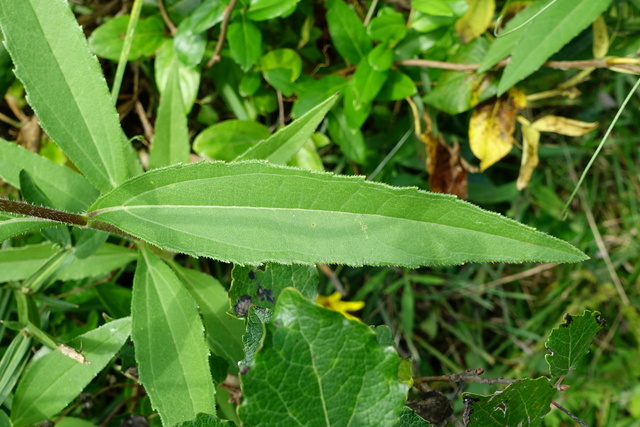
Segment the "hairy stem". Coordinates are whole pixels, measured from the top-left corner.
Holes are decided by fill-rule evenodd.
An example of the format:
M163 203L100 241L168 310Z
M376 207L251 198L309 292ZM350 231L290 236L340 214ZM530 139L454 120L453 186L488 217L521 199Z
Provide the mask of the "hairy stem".
M86 226L87 222L87 216L70 213L57 210L41 206L33 205L25 202L15 201L4 199L0 199L0 211L31 216L68 224L80 226Z

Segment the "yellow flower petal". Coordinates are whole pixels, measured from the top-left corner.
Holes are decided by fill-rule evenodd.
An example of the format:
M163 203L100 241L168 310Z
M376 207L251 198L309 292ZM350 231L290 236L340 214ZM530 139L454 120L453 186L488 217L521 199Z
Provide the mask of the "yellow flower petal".
M341 301L342 295L338 292L334 292L333 294L326 296L318 295L316 302L317 304L340 313L348 319L359 320L358 318L348 313L349 312L361 310L365 306L365 302L361 301Z

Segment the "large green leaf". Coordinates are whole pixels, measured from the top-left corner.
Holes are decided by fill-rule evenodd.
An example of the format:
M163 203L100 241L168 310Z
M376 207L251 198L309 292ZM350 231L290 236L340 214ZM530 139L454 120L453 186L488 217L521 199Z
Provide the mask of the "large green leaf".
M5 38L5 44L12 57L16 67L15 72L25 86L30 104L36 113L44 129L93 185L103 191L107 191L123 182L128 176L123 133L98 61L89 51L86 40L67 3L62 1L22 0L3 0L0 4L0 22Z
M353 64L359 64L364 56L365 57L372 48L372 43L368 36L363 24L354 11L341 0L329 0L325 3L328 10L326 16L329 32L334 45L339 54L347 61Z
M263 159L275 164L285 164L300 150L310 137L328 112L338 99L337 95L334 95L324 101L298 119L293 122L270 137L258 143L250 148L235 160L240 160Z
M3 242L11 237L32 231L36 231L47 227L51 227L60 225L59 223L37 218L0 213L0 242Z
M214 353L227 359L232 370L237 371L237 364L244 356L243 352L242 335L244 331L244 322L231 316L227 312L230 306L227 293L223 286L212 276L190 269L183 268L173 262L171 266L198 306L203 320L207 342Z
M190 150L187 120L180 85L178 60L174 59L172 63L166 85L160 100L157 119L155 125L155 132L149 158L149 168L155 168L177 163L188 163Z
M60 165L42 156L36 154L16 144L0 139L0 177L5 181L15 187L20 189L20 182L19 175L21 170L26 170L47 196L55 208L76 213L84 212L89 205L99 196L99 191L83 177L68 167Z
M73 348L80 350L89 363L83 364L64 355L58 351L53 351L36 360L28 366L18 386L13 402L11 417L14 426L33 424L55 415L74 399L84 388L106 365L120 348L129 336L131 328L131 318L123 318L108 323L96 329L79 336L67 345Z
M312 172L258 162L243 162L234 164L201 162L158 169L134 178L101 198L89 209L89 223L104 221L158 246L190 254L245 264L258 264L268 261L283 263L339 263L353 265L411 265L456 264L473 261L514 262L530 261L551 262L575 262L587 259L584 254L567 243L448 195L429 193L413 188L395 188L379 183L367 182L361 177L336 176L328 173Z
M347 320L339 313L317 306L293 289L286 289L281 294L272 318L268 324L263 346L255 355L249 371L242 377L243 402L239 409L240 418L248 425L274 425L285 426L314 425L395 426L406 398L407 386L398 379L400 359L393 348L378 344L375 332L360 322Z
M208 362L208 351L203 334L203 326L195 303L171 268L147 249L143 247L134 278L132 309L132 338L135 345L140 381L144 385L154 407L158 411L164 425L173 425L177 423L194 419L199 412L215 414L214 389Z
M546 377L541 377L537 379L528 379L519 381L510 385L506 389L487 396L468 394L464 397L465 407L465 417L466 425L477 427L512 426L542 426L542 419L550 410L551 402L557 391Z
M551 377L558 377L566 374L575 369L575 365L577 361L588 353L588 349L598 332L603 328L606 323L599 313L586 310L583 315L576 316L572 316L568 314L565 317L565 323L552 331L545 345L550 353L544 356L549 366Z

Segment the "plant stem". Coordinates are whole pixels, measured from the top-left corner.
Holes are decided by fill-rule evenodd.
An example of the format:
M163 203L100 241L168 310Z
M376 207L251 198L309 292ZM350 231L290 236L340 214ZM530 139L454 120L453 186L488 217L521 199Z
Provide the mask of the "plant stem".
M111 95L113 104L116 105L119 94L126 65L128 61L128 55L130 51L135 31L140 14L143 1L141 0L135 0L132 8L130 17L122 50L119 59Z
M32 205L28 203L4 199L0 199L0 211L25 215L41 218L57 222L80 226L86 226L87 222L87 216L69 213L41 206Z
M214 53L211 58L206 65L207 69L212 67L215 63L221 61L221 56L220 56L225 39L231 15L236 4L238 0L231 0L225 11L223 16L223 20L221 26L220 34Z
M582 421L576 416L553 400L551 403L560 410L566 414L570 417L581 426L584 427L589 427L587 424Z

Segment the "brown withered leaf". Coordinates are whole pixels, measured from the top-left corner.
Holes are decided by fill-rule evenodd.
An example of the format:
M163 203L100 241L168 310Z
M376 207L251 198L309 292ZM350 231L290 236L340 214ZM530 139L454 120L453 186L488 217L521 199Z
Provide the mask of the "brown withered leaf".
M469 126L469 139L470 147L474 155L481 160L480 167L482 172L508 154L513 146L514 142L513 134L515 129L515 118L518 110L526 106L526 97L522 92L514 88L499 98L493 98L478 105L473 111Z
M569 136L581 136L597 128L599 124L598 122L584 122L559 116L549 115L535 121L531 126L540 132L551 132Z
M427 158L426 163L426 167L429 174L429 182L430 190L434 192L452 194L462 199L466 199L468 195L467 190L467 169L461 159L460 154L460 146L456 141L453 147L449 146L443 139L436 137L430 133L425 133L418 136L421 141L426 145Z
M533 171L537 166L539 162L538 153L538 149L540 136L540 132L534 128L528 120L521 116L516 117L521 126L521 130L523 138L523 152L521 161L521 165L518 178L516 184L517 190L523 190L528 184L531 178Z
M34 115L22 122L22 126L17 135L16 140L19 145L35 153L39 153L42 136L42 130L39 124L37 116Z

